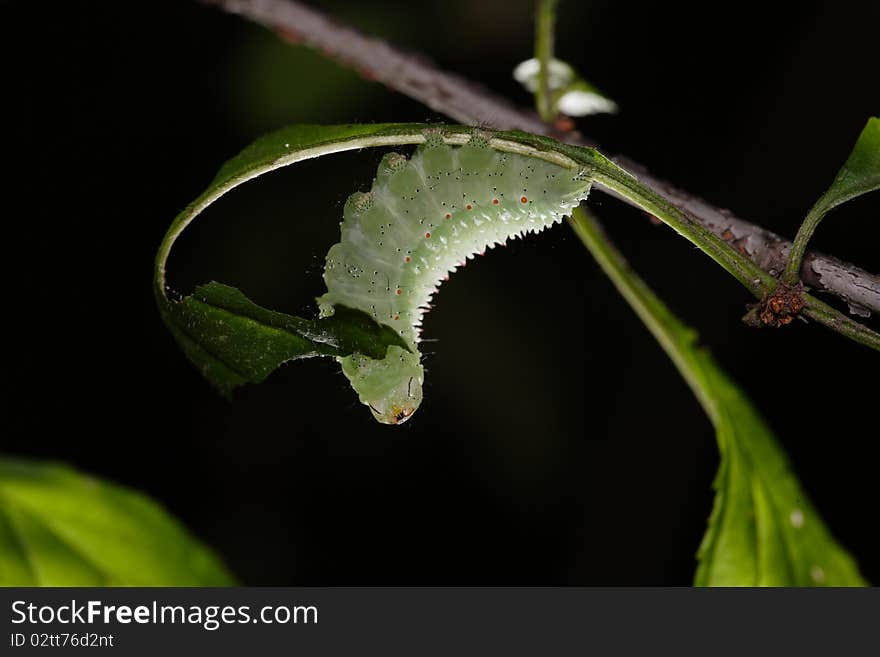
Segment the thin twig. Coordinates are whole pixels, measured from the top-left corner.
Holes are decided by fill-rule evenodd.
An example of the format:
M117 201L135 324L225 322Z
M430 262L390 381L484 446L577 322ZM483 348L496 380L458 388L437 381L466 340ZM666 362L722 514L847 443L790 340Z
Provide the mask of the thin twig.
M550 65L554 55L555 19L557 0L541 0L536 3L535 24L535 59L539 61L538 82L535 96L538 113L543 121L548 124L552 124L555 117L555 113L551 96L550 81Z
M204 4L215 5L273 30L286 40L316 49L326 56L461 123L490 126L504 130L519 130L546 135L577 145L596 146L575 132L561 133L549 127L533 112L520 110L504 99L462 77L439 70L420 56L403 52L376 38L366 36L329 18L319 11L291 0L201 0ZM762 269L775 275L783 271L791 242L770 231L735 216L650 175L644 167L623 157L610 158L638 177L639 181L702 225L738 248ZM804 259L800 274L804 283L812 289L829 293L846 301L852 311L880 313L880 277L839 259L811 251Z

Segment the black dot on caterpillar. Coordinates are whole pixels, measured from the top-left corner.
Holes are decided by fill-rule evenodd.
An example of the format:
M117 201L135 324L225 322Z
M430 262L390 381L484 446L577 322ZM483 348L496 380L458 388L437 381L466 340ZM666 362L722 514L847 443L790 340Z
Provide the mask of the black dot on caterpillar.
M544 160L493 150L488 135L477 130L464 146L447 145L439 129L425 132L425 141L409 159L399 153L387 153L381 160L371 190L352 194L345 203L340 241L328 253L324 274L327 293L318 298L321 317L331 315L336 304L364 310L379 321L384 317L407 342L411 351L390 346L384 359L372 359L357 353L339 360L361 402L370 407L375 418L385 424L399 424L411 417L421 402L424 373L418 349L421 321L439 284L474 255L528 232L538 232L564 218L589 192L591 181L584 171L568 170ZM365 271L374 271L372 282L361 278ZM376 288L375 279L387 282Z

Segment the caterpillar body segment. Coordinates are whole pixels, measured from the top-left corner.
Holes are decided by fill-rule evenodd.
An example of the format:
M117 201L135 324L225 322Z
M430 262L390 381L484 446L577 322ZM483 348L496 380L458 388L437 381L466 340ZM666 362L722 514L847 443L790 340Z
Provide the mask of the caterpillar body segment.
M362 403L369 406L375 418L382 423L399 424L411 417L421 402L424 377L418 346L421 321L442 281L467 259L509 239L542 230L560 221L589 194L591 181L583 174L539 159L493 150L483 136L475 135L465 146L446 145L438 133L431 133L410 159L398 153L387 153L381 161L372 188L367 192L356 192L345 202L340 240L327 254L324 276L328 291L317 299L321 316L332 315L335 304L356 308L398 331L412 351L390 347L385 359L377 360L357 354L338 359Z

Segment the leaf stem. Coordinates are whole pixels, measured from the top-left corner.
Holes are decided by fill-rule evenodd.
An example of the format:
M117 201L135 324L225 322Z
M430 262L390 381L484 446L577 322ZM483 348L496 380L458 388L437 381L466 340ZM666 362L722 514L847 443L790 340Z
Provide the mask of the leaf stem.
M774 289L777 283L776 279L715 234L704 227L678 208L638 181L635 177L605 158L600 156L595 168L590 174L596 182L626 198L630 202L660 219L703 251L730 273L739 281L757 298Z
M802 315L819 323L859 343L880 351L880 334L866 326L851 319L831 306L808 294L802 294L806 307L801 311Z
M649 212L667 224L703 251L741 282L756 298L761 299L775 290L780 283L776 278L756 265L752 260L736 251L732 246L647 187L643 185L633 176L593 150L580 149L591 156L582 159L585 164L592 159L594 168L590 174L595 181L625 197L633 204ZM880 351L880 334L866 326L857 322L811 295L802 293L804 307L801 314L859 343Z
M535 95L536 106L541 119L548 124L552 124L555 118L555 114L550 86L550 75L549 68L554 56L554 29L558 0L538 0L536 7L535 24L535 57L538 61L540 66L538 73L538 84Z
M826 196L822 196L810 210L798 231L790 249L782 279L788 285L795 285L800 278L799 274L807 246L814 232L827 211L824 201Z
M701 383L690 356L697 340L696 332L682 322L664 305L647 285L631 268L626 260L609 239L596 218L581 205L572 212L569 222L575 233L592 255L618 291L626 300L672 361L695 395L713 424L717 424L718 418L715 402L706 392L706 386Z

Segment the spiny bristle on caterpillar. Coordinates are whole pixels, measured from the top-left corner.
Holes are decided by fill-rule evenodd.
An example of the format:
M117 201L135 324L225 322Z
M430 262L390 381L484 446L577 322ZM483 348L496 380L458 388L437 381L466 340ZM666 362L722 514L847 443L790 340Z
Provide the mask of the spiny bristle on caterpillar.
M439 285L470 259L497 245L506 246L508 240L539 232L560 221L589 193L590 181L585 170L572 171L543 160L493 150L488 134L476 130L468 143L459 147L447 145L441 128L425 131L425 140L410 159L399 153L384 154L370 191L353 193L345 203L340 230L342 239L328 251L324 275L328 292L318 299L321 317L332 314L334 305L340 304L365 311L377 321L392 326L405 340L410 350L390 347L384 359L376 360L357 354L340 359L345 373L359 397L381 423L398 424L412 416L421 401L424 373L418 350L423 315L432 308L431 300Z

